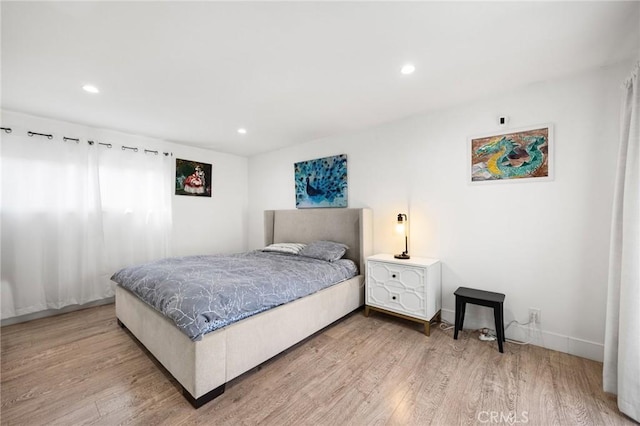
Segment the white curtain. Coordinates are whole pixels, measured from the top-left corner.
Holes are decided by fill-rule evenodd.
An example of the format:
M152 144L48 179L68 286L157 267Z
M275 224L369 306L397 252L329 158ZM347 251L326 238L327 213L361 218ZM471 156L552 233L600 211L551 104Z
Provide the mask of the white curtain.
M618 395L618 406L621 411L640 423L640 93L638 83L640 68L640 61L624 85L625 90L622 108L621 135L613 211L611 246L610 250L607 310L605 330L605 348L603 372L603 382L604 390Z
M113 285L109 279L116 270L126 265L167 255L171 225L170 186L171 172L167 165L169 161L164 155L145 154L143 148L138 152L123 151L115 144L112 149L97 144L89 145L85 139L78 143L71 141L63 142L59 136L51 140L41 136L28 137L26 130L15 129L10 135L3 135L1 156L2 196L1 220L2 234L1 278L2 282L2 319L70 305L81 304L113 296Z
M2 154L2 278L3 318L74 304L80 304L112 295L112 290L101 281L102 231L100 217L100 206L96 152L86 144L56 143L39 136L31 137L14 131L12 135L3 137Z
M169 242L171 226L172 163L173 157L168 157L160 153L145 153L144 149L134 152L115 148L111 149L100 148L99 159L99 171L105 245L107 267L111 271L116 271L124 266L168 256L169 251Z

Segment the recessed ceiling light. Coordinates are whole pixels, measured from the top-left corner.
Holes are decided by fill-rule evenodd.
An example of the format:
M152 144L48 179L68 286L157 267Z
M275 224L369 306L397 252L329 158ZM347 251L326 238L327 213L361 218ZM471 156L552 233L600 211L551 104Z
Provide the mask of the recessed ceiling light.
M86 84L82 86L83 87L81 88L87 92L96 94L100 92L99 89L95 86L90 84Z
M236 131L240 134L244 134L243 135L247 133L247 130L244 128L240 128Z
M404 75L408 75L414 73L415 69L415 67L413 64L409 63L406 64L401 67L401 73Z

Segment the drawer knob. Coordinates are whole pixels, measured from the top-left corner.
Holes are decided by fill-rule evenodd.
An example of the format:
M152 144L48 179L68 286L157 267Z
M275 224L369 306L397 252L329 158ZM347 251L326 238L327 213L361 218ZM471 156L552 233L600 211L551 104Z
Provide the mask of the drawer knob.
M396 300L396 296L392 296L392 299L395 300Z
M396 274L392 274L392 278L396 278Z

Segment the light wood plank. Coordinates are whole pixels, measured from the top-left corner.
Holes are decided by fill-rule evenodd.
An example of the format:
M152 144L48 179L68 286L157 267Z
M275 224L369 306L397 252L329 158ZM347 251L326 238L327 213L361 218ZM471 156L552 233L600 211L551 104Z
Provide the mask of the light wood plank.
M633 423L618 411L613 397L602 392L602 364L533 346L519 346L506 343L504 355L498 352L495 342L480 342L476 333L462 332L457 340L453 340L452 331L433 326L430 338L424 335L420 326L402 319L378 315L366 319L360 310L229 383L224 394L198 410L193 409L181 395L179 385L126 331L117 326L113 305L105 305L52 318L4 327L1 331L1 425L85 424L89 425L140 424L190 425L195 424L237 425L347 425L482 424L482 413L498 413L522 421L525 412L529 424L599 424L624 425Z

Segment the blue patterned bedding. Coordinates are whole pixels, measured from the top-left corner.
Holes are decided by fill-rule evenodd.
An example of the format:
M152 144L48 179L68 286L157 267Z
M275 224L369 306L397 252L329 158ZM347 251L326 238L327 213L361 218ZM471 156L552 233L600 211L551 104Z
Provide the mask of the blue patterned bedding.
M308 295L357 275L357 268L353 261L342 259L332 262L294 255L256 251L227 255L206 255L169 258L120 270L110 278L123 287L131 291L148 304L170 319L192 340L200 340L204 334L277 306Z

